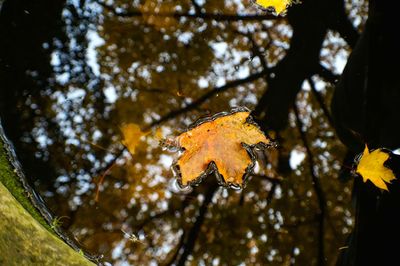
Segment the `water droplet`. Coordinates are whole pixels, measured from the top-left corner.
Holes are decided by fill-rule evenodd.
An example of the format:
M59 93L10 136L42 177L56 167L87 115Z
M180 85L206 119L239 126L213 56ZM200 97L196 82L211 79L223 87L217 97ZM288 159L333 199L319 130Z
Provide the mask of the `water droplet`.
M243 188L239 185L235 184L229 184L229 188L230 188L237 191L241 190Z
M194 189L190 186L181 186L178 181L178 180L174 178L174 179L171 180L168 185L168 190L169 190L174 193L179 194L188 194L192 192L193 190Z
M255 152L259 152L265 150L263 149L259 146L256 146L253 148Z

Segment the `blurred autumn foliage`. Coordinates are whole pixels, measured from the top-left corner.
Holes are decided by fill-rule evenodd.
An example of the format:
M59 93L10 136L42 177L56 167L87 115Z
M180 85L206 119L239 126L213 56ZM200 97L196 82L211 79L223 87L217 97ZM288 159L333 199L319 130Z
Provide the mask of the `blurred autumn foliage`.
M258 265L334 265L354 225L351 202L352 182L341 175L344 157L353 158L337 137L329 107L336 83L367 19L368 5L365 1L304 0L302 4L290 6L286 16L274 16L259 9L251 1L149 0L121 1L65 0L6 0L2 5L0 15L0 36L8 36L0 40L0 111L4 125L33 184L57 216L65 216L63 227L71 231L90 252L105 254L104 260L120 265ZM159 147L160 138L177 135L198 118L230 109L235 106L244 106L252 110L256 121L279 141L280 149L258 152L258 162L246 188L240 192L218 187L212 179L205 181L188 194L178 193L171 187L173 154ZM140 139L134 143L134 152L129 153L123 144L122 127L133 123ZM99 201L95 201L97 184L103 175ZM141 242L132 242L121 230L138 237Z

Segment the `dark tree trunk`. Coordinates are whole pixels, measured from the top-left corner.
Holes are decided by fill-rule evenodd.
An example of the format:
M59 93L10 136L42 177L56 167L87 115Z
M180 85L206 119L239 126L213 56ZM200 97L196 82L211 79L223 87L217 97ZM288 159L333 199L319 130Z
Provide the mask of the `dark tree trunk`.
M290 42L290 47L285 56L276 66L273 73L268 79L268 89L261 98L254 112L255 117L264 119L269 128L276 130L284 129L287 125L288 113L295 101L297 95L300 90L305 79L309 78L315 74L325 75L321 73L320 58L320 53L326 33L330 29L338 31L352 48L358 38L358 33L351 24L346 14L343 1L329 0L308 0L299 5L295 5L290 8L288 12L288 19L293 31L293 35Z
M399 110L400 96L400 83L399 74L400 51L398 47L397 35L399 23L396 17L395 10L389 1L370 1L370 7L369 16L366 27L349 60L342 75L341 79L336 88L332 104L332 110L338 135L342 141L354 153L360 153L366 143L371 148L385 147L391 149L400 148L400 114ZM398 248L396 244L400 238L400 184L398 180L389 186L389 192L381 192L369 182L364 183L357 177L354 186L354 196L356 211L355 229L349 239L348 248L343 250L337 265L394 265L398 258ZM391 167L398 168L398 163L396 158Z

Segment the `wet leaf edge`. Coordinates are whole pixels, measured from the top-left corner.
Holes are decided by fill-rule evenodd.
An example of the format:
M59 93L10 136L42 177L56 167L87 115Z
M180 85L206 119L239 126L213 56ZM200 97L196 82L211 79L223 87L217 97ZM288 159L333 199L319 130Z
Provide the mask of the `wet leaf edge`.
M241 142L242 147L246 150L251 160L251 164L246 168L245 173L242 177L242 185L234 184L236 183L226 182L223 177L219 172L215 163L214 162L210 162L206 169L200 176L193 180L189 181L187 185L183 185L182 180L182 176L178 164L178 159L181 157L176 158L172 164L171 168L174 176L177 180L180 187L184 188L197 186L207 177L214 174L216 178L219 185L223 187L230 188L235 190L239 190L245 188L249 177L251 175L254 168L257 160L257 156L255 150L258 149L262 150L273 147L277 147L277 142L273 139L265 132L261 129L259 125L256 123L251 115L251 110L246 107L238 106L240 107L235 107L228 111L219 112L211 116L198 119L194 122L184 131L181 134L189 131L205 123L213 121L219 118L227 116L232 115L239 112L249 112L249 115L246 119L246 123L251 124L258 128L271 142L267 144L261 142L253 145L249 145ZM185 148L179 147L179 151L184 152Z

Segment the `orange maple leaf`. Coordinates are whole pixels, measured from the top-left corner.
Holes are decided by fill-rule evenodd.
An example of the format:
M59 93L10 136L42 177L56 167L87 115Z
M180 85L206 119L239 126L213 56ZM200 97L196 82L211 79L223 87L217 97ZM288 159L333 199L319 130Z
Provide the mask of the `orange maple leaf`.
M231 113L220 113L197 123L187 131L178 136L176 140L183 153L174 165L173 169L178 173L178 180L182 186L198 183L203 178L212 172L216 173L218 178L221 183L234 187L242 187L244 179L245 179L254 166L255 159L254 148L265 148L274 144L259 128L252 120L250 116L250 112L246 109L241 108L232 111Z

